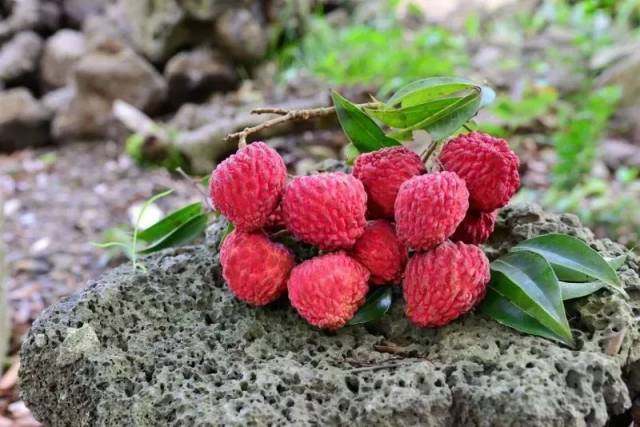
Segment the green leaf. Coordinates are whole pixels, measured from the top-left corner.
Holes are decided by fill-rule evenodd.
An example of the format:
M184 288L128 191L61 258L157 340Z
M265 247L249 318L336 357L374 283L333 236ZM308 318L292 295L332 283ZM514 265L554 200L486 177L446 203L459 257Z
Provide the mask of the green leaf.
M150 242L160 239L190 220L190 219L203 213L203 207L201 202L195 202L176 210L146 229L138 233L138 239Z
M559 284L553 270L545 258L534 252L521 251L507 254L494 261L491 265L492 275L489 285L492 289L507 299L514 305L567 342L572 341L572 334L565 313Z
M573 342L558 335L544 326L533 317L529 315L513 304L507 299L491 288L488 288L486 295L479 309L480 312L494 319L499 323L523 333L534 335L561 342L572 346Z
M591 248L583 241L571 236L560 234L548 234L523 241L511 249L517 251L529 251L537 253L545 258L552 266L559 280L570 282L577 282L584 281L584 276L588 276L589 280L599 280L603 282L611 289L618 292L627 298L627 294L622 287L622 284L615 271L600 254Z
M450 97L441 99L433 100L424 103L402 108L384 108L384 105L380 108L365 108L365 111L370 115L388 126L396 128L407 128L423 121L434 114L445 108L449 107L456 102L462 97Z
M345 146L344 151L345 162L349 165L353 165L354 161L358 157L360 153L356 147L351 143L350 143Z
M205 213L195 216L168 234L158 241L140 251L141 254L147 254L162 250L167 248L174 247L186 244L194 240L199 237L203 236L208 222L208 217Z
M374 291L370 292L365 303L347 324L348 325L355 325L362 324L378 320L384 316L390 308L392 301L392 286L383 286L375 289Z
M222 234L218 247L218 250L220 250L225 240L228 236L234 230L234 226L233 223L229 222Z
M597 291L606 286L602 281L584 282L578 283L570 282L566 282L560 281L559 283L561 288L562 296L562 300L568 300L575 299L587 296Z
M583 275L586 279L585 281L577 282L568 282L560 281L563 300L568 300L580 298L591 294L606 286L601 280L593 281L588 281L590 276ZM626 261L628 254L624 254L613 258L604 258L607 262L614 270L618 270Z
M332 95L338 119L342 128L350 142L361 152L366 152L375 151L381 148L400 145L398 141L386 136L380 127L368 116L355 105L333 90Z
M428 101L440 98L468 89L478 86L473 82L467 79L452 77L432 77L412 82L400 88L385 104L389 107L393 107L399 104L403 107L407 107L424 103Z

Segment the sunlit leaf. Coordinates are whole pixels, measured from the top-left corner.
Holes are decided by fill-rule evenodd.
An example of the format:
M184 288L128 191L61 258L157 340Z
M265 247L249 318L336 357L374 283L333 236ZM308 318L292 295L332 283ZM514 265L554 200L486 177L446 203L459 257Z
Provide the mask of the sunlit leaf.
M403 107L407 107L454 94L470 88L477 87L475 83L467 79L454 77L432 77L412 82L400 88L385 104L389 107L393 107L399 104Z
M203 205L199 201L185 206L171 213L150 227L138 233L138 239L140 239L148 242L155 241L170 233L194 217L204 213Z
M138 252L142 254L148 254L168 248L183 245L191 242L200 237L204 236L208 221L208 216L205 214L200 214L192 218L177 228L160 240L154 243L150 246Z

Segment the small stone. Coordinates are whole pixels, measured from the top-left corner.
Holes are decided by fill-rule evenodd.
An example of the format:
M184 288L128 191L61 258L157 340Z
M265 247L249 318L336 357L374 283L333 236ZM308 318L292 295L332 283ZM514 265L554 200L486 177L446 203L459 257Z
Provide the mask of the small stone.
M57 88L65 85L69 82L72 72L74 66L85 52L85 42L84 37L81 32L67 29L62 29L46 40L40 67L43 81L51 88Z
M176 106L189 102L203 102L214 92L220 91L225 92L237 88L239 81L239 77L233 65L223 57L220 53L208 48L203 47L190 51L182 52L174 56L168 63L165 69L165 77L168 83L169 93L168 99Z
M31 94L26 88L16 88L0 92L0 134L0 151L10 151L32 146L43 146L49 141L49 127L51 115Z
M84 55L76 64L73 75L75 94L67 106L56 115L53 124L53 133L56 138L64 139L97 138L104 136L112 117L112 104L116 99L120 99L145 112L152 113L164 102L166 95L166 83L160 74L146 61L118 40L105 40L100 46Z
M32 81L35 77L36 72L42 48L42 40L35 32L27 31L18 34L4 44L0 50L0 80L4 82L15 84L26 84L33 85Z

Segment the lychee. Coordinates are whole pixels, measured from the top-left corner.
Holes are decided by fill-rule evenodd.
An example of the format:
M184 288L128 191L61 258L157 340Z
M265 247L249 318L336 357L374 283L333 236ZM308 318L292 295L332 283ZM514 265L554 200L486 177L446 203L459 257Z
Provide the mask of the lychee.
M214 206L233 223L236 229L244 231L253 231L265 226L269 216L277 206L281 198L286 182L287 171L283 160L277 152L262 142L253 142L225 160L213 171L210 181L210 193Z
M395 202L395 213L396 231L399 239L407 246L417 250L427 250L441 243L452 235L465 216L468 209L468 202L469 194L463 180L452 172L438 172L414 177L402 184Z
M431 251L416 254L408 261L403 282L403 291L405 302L405 313L412 322L421 327L432 327L445 325L471 309L484 297L486 286L490 279L489 261L479 247L462 243L454 243L447 241Z
M295 177L287 186L284 193L282 204L284 220L287 227L297 238L324 250L347 249L351 247L364 231L366 223L365 217L367 196L362 183L351 175L337 172L308 176Z
M425 172L425 167L419 156L405 147L390 147L367 153L362 154L355 160L353 171L354 176L362 181L368 196L368 215L373 218L386 218L393 219L394 213L394 204L400 186L409 179Z
M280 203L273 212L269 215L266 223L264 226L265 230L269 232L275 232L284 229L285 225L282 210L282 204Z
M470 209L464 219L451 237L451 241L459 241L470 244L479 244L485 242L490 236L494 229L497 211L486 213Z
M294 268L291 272L288 283L288 294L292 305L300 315L311 324L320 328L333 330L341 328L348 322L363 303L368 289L367 282L370 275L366 268L344 252L337 252L319 256L303 262Z
M263 232L248 233L235 230L225 238L220 251L220 260L224 279L235 296L246 303L258 306L264 305L274 301L286 292L288 276L294 265L294 257L283 245L272 242Z
M472 132L452 139L444 147L440 155L439 159L445 170L452 171L456 173L465 180L470 194L470 207L483 212L491 212L506 205L519 187L520 182L518 173L519 159L509 148L507 141L478 132Z
M369 270L371 274L370 282L375 285L390 284L395 284L400 282L402 274L407 257L407 248L400 242L396 236L394 226L389 222L385 220L375 220L368 223L363 234L356 242L351 252L352 256Z

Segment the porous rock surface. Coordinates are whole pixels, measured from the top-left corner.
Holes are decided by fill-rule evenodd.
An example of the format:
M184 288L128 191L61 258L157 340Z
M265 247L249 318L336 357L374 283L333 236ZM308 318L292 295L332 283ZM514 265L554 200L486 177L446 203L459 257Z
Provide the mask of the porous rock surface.
M48 309L34 325L22 348L21 386L25 400L38 419L51 426L262 425L358 425L600 426L630 406L630 395L640 392L639 369L640 332L633 318L639 315L640 298L639 259L632 255L619 272L632 299L628 302L604 290L570 305L569 314L579 347L573 350L533 336L525 336L473 313L441 329L419 329L410 325L402 314L402 301L396 302L390 314L377 324L345 328L335 333L322 332L306 324L284 301L257 310L235 300L222 282L215 248L223 227L211 228L208 245L168 251L145 260L149 274L135 273L126 265L89 284L84 291ZM488 254L495 256L522 239L546 232L568 233L585 239L608 257L623 253L623 247L606 240L597 240L570 215L551 216L534 207L521 206L502 210ZM625 331L619 349L614 337Z

